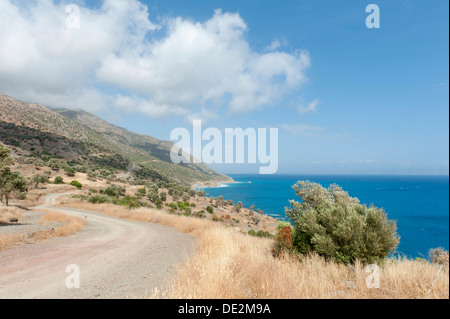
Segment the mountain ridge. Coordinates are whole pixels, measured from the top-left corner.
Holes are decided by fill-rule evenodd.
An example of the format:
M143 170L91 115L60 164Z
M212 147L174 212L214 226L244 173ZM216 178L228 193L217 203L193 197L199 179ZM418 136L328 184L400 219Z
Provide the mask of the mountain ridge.
M17 147L25 157L34 157L46 160L53 157L75 162L85 163L111 162L111 167L122 170L133 164L138 166L134 177L142 179L164 179L192 185L198 183L210 182L214 183L232 181L230 177L216 172L203 163L197 164L173 164L170 159L170 151L174 143L157 139L151 136L135 133L110 123L97 116L83 110L75 110L64 108L53 109L34 103L24 102L0 92L0 140L11 146Z

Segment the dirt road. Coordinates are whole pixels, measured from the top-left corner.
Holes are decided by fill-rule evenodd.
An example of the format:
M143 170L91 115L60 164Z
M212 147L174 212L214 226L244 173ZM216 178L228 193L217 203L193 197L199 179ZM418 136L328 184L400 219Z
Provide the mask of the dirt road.
M69 237L52 239L3 251L0 251L0 298L120 298L127 298L149 296L154 288L160 288L168 284L175 273L176 265L193 253L195 244L193 236L180 233L171 228L155 224L131 221L109 217L96 212L54 207L55 199L62 194L51 194L46 199L46 203L39 208L54 209L70 215L86 218L87 223L82 231ZM76 269L79 269L79 278L80 288L67 288L77 284ZM75 268L66 268L70 265L75 265Z
M125 178L129 177L136 167L136 164L133 164L131 168L125 173L120 174L115 177L117 178Z

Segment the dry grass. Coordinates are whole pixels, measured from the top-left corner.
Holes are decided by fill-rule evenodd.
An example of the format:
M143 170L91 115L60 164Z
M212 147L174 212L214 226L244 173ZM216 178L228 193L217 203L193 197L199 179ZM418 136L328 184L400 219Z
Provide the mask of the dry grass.
M205 220L189 217L172 215L152 209L144 208L129 210L123 207L111 204L94 205L86 202L82 202L74 204L72 203L67 205L74 208L89 210L94 210L109 216L114 217L145 222L148 222L160 224L174 228L181 232L197 234L215 224Z
M43 239L53 237L61 237L68 236L74 234L82 229L86 222L85 220L79 217L70 216L56 211L49 211L40 209L43 211L47 211L47 213L41 217L40 222L43 226L55 222L65 224L49 231L40 232L40 236L42 236L37 239Z
M25 210L20 208L12 206L0 206L0 225L3 224L9 224L9 219L14 218L20 219L24 211Z
M165 214L154 210L140 209L131 211L115 205L96 205L95 209L109 216L162 224L173 227L181 232L192 233L198 238L196 254L180 266L178 273L172 285L165 291L155 292L151 298L220 299L255 298L260 299L289 299L324 298L328 299L339 298L384 298L402 299L421 298L449 298L449 272L448 265L443 268L436 280L430 293L428 292L440 266L425 262L402 259L389 260L381 266L380 281L380 288L366 288L366 279L369 275L361 265L357 264L352 268L331 262L327 262L319 256L313 255L306 257L301 261L291 256L284 256L280 258L274 258L271 253L273 241L244 235L232 229L210 221ZM83 203L74 205L78 208L93 209L92 204ZM356 282L357 288L347 288L344 281Z
M13 245L24 243L32 243L36 241L57 237L62 237L71 235L81 230L86 222L82 218L70 216L54 211L49 211L41 217L40 224L47 225L56 222L64 225L55 228L39 231L28 234L18 234L0 235L0 250L5 249Z
M391 260L381 267L380 289L370 289L366 287L366 279L369 274L359 265L351 269L341 264L326 261L318 256L312 255L300 261L289 256L278 259L273 258L271 254L271 241L252 238L218 227L209 230L201 235L197 254L181 267L174 285L167 291L155 295L155 297L171 298L193 298L198 299L217 298L221 299L250 298L275 299L301 299L312 298L316 299L349 298L353 299L360 298L448 298L449 280L448 267L441 273L430 294L427 293L439 267L425 262L402 260ZM351 281L357 284L357 288L345 288L344 281Z

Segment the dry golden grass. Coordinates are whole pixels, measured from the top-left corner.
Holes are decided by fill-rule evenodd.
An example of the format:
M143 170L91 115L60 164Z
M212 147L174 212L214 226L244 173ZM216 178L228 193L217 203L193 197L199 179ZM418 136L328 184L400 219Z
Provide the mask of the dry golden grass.
M50 211L41 217L40 222L43 225L47 225L50 223L55 222L62 223L63 225L52 229L39 231L29 234L18 234L0 235L0 250L4 249L16 244L25 243L30 243L41 240L57 237L62 237L71 235L81 230L86 222L82 218L70 216L54 211Z
M218 227L203 233L199 241L197 254L181 267L175 282L169 290L154 296L156 297L171 298L197 298L201 299L214 298L224 299L247 298L278 299L335 298L350 298L354 299L365 298L448 298L449 279L448 266L441 273L430 294L427 293L439 267L425 262L402 260L389 261L381 267L380 288L368 289L365 280L369 274L359 264L352 269L340 264L326 261L314 254L300 261L288 255L276 260L271 254L271 241L252 238ZM344 281L351 281L357 284L357 288L345 288Z
M43 238L39 237L39 239L43 239L51 237L61 237L68 236L74 234L82 229L86 222L85 220L79 217L71 216L55 211L40 210L48 212L40 218L40 222L43 226L54 222L62 223L65 224L50 231L45 231L39 233Z
M0 206L0 225L3 224L8 224L11 218L15 218L20 219L24 211L25 210L20 208L12 206Z
M248 236L210 221L171 215L148 209L129 210L115 205L97 205L94 209L107 215L134 220L157 223L173 227L182 232L194 234L198 239L196 254L181 265L174 281L167 290L153 293L152 298L220 299L255 298L264 299L349 298L354 299L368 298L372 299L379 298L407 299L414 298L449 298L449 270L447 265L442 269L433 286L432 291L428 292L440 266L425 262L402 259L387 260L381 267L380 278L380 288L366 288L366 279L370 274L358 263L353 268L327 261L316 255L307 256L301 261L291 256L284 256L280 258L274 258L271 253L273 241ZM81 203L74 206L84 209L93 209L92 204ZM356 282L357 288L347 288L345 285L346 281Z

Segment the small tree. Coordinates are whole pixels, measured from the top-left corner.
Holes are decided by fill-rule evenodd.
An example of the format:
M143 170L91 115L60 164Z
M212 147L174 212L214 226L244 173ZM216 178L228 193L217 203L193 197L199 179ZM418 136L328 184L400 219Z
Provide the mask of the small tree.
M11 153L10 149L0 142L0 170L4 168L14 164L14 159L12 158L10 153Z
M397 228L396 222L388 219L386 213L381 209L372 206L368 207L359 203L359 199L351 197L337 185L331 185L327 190L319 184L306 181L301 181L293 186L297 195L301 198L302 202L290 201L291 207L286 209L286 215L293 223L295 229L292 241L295 249L302 253L313 251L326 258L332 258L339 262L350 263L359 260L365 263L374 263L382 260L395 250L399 242L399 237L396 232Z
M9 167L7 167L0 170L0 201L3 202L3 198L5 198L5 204L9 207L9 200L13 193L18 193L22 198L26 194L27 190L27 180L23 177L21 173L17 171L11 171Z
M40 182L40 176L38 175L36 175L32 177L30 181L30 183L33 187L34 188L38 188L38 186Z
M11 171L9 165L13 165L15 161L12 157L10 149L0 142L0 201L3 202L3 198L5 198L5 202L8 207L9 203L9 199L13 193L18 193L22 197L26 194L27 190L27 180L23 177L21 173L17 171Z

